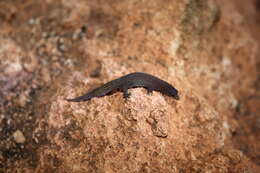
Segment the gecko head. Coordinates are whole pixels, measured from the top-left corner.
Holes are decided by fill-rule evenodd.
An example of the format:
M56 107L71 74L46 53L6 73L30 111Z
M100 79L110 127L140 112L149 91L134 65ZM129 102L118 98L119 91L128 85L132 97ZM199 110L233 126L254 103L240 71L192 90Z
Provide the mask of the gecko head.
M180 98L178 94L178 91L175 89L171 89L170 92L170 96L171 96L177 100L181 99Z
M180 98L178 94L178 93L172 96L177 100L181 99Z
M177 100L181 99L180 98L179 95L175 95L177 96L173 97Z

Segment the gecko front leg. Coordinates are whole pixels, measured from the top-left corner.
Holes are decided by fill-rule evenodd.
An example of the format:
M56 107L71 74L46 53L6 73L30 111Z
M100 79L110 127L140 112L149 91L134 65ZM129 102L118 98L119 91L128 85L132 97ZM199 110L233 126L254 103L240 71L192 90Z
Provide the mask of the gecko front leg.
M128 92L128 88L123 88L123 97L126 99L130 97L130 93Z

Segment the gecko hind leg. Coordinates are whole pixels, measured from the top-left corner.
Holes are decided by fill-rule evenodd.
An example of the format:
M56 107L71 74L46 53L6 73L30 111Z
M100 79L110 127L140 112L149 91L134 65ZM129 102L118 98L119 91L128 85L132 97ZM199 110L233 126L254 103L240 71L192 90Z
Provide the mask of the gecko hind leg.
M123 91L123 97L126 99L130 97L130 93L128 92L128 88L124 88Z
M153 89L151 88L145 88L147 89L147 93L148 95L152 95Z

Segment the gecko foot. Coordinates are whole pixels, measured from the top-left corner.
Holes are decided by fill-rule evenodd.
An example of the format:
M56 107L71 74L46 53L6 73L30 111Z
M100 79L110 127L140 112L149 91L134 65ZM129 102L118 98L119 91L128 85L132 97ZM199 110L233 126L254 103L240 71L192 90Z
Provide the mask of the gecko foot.
M130 94L127 89L125 90L123 90L123 97L126 99L130 97Z
M149 88L147 88L147 93L148 95L152 95L153 89Z

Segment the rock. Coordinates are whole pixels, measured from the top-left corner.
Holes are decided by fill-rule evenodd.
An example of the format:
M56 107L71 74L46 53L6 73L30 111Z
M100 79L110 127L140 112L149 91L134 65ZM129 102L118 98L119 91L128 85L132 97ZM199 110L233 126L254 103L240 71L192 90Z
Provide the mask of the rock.
M0 115L4 115L0 120L0 172L109 172L122 172L126 173L141 172L257 172L260 168L257 164L260 149L259 140L259 85L259 25L255 22L259 19L253 1L221 0L149 1L151 0L135 1L80 0L62 1L48 0L25 3L18 1L11 1L7 3L0 3L1 28L0 33ZM85 102L68 102L65 98L73 98L116 78L135 71L141 71L152 74L170 83L179 90L180 100L175 100L156 91L149 96L144 88L129 89L130 98L124 100L122 92L116 91L103 97L95 98ZM13 133L12 129L20 129Z
M13 137L16 143L24 143L26 140L25 136L23 134L20 130L16 130L13 134Z

